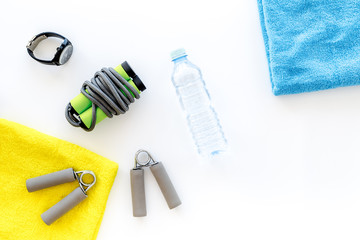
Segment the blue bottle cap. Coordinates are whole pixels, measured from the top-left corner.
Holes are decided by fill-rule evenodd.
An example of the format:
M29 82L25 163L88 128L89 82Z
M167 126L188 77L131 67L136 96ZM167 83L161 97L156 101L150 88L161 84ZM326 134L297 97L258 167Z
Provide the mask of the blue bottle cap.
M186 52L184 48L182 48L172 51L170 55L171 55L172 61L173 61L181 57L187 56Z

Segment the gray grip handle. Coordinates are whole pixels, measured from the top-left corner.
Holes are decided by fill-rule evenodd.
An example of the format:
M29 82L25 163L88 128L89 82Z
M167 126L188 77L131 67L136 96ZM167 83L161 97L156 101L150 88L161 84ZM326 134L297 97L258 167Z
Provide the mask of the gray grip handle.
M76 179L75 176L74 171L71 167L67 169L48 174L33 178L31 178L26 180L26 185L28 192L32 192L50 187L61 184L74 181Z
M132 169L131 171L130 169L131 190L132 196L133 216L136 217L142 217L147 215L146 204L145 194L144 177L144 170L142 169Z
M48 225L52 224L54 222L81 202L82 201L87 198L87 196L80 187L78 187L68 195L56 204L46 211L41 215L42 220Z
M174 208L180 205L181 204L181 200L180 200L176 191L164 167L162 163L158 162L157 164L153 165L150 167L151 171L155 178L165 198L170 209Z

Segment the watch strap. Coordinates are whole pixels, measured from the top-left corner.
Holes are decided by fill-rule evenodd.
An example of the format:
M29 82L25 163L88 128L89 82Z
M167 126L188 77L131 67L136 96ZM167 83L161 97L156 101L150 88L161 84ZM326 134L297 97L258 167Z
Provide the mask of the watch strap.
M56 37L61 39L66 40L66 38L59 34L52 32L44 32L36 35L30 40L26 47L29 54L33 59L44 64L51 65L57 65L54 61L55 56L52 60L46 60L40 59L35 56L33 52L40 42L48 38L49 37Z

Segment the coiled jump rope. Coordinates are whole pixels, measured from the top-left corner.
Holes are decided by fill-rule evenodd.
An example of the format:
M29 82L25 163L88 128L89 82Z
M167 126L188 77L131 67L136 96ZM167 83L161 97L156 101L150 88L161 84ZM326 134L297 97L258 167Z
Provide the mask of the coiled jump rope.
M123 114L128 110L131 103L140 98L140 92L143 92L146 88L140 79L126 61L115 68L103 68L99 71L95 73L93 78L89 81L85 81L81 89L81 93L76 97L70 101L66 108L65 114L66 118L70 124L76 127L80 127L87 131L92 131L95 127L95 125L107 117L111 118L115 115Z

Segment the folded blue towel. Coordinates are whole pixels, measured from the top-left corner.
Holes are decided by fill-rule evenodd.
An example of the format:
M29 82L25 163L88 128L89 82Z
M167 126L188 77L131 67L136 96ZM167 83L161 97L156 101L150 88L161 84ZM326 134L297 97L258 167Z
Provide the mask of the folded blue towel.
M360 84L360 1L356 0L258 0L258 4L265 45L268 61L273 91L274 95L292 94Z

